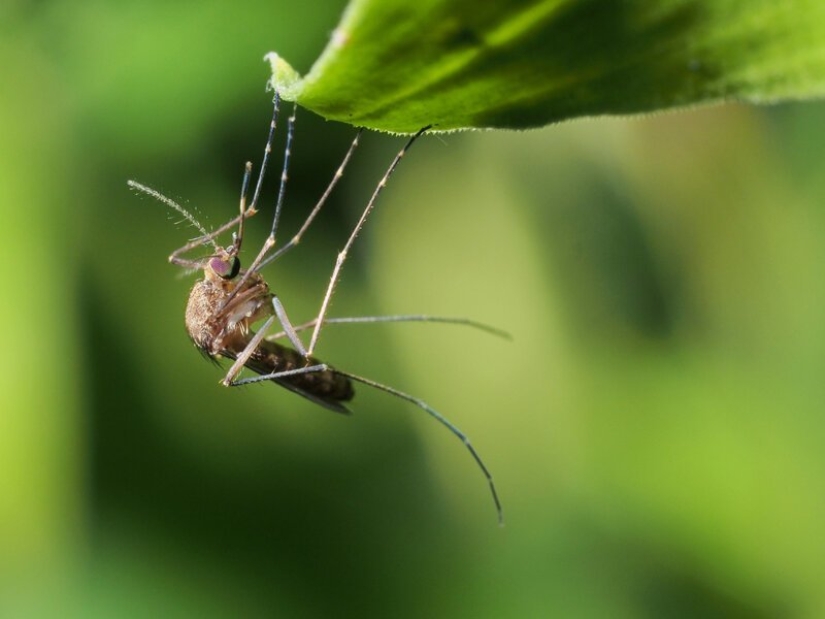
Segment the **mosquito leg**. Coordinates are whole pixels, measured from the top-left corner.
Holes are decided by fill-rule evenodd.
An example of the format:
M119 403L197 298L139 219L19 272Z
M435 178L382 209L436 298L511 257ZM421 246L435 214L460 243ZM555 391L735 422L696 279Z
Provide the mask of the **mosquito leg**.
M282 255L297 246L300 242L302 237L319 213L334 188L343 176L345 169L355 150L359 143L360 137L363 132L363 128L359 128L353 141L342 162L336 171L330 183L304 222L299 230L288 243L281 247L271 255L262 261L259 268L263 268L268 264L274 261Z
M283 165L279 185L279 187L270 235L273 240L273 246L275 241L284 199L286 186L288 179L288 173L289 163L291 156L292 143L294 136L294 132L297 110L297 102L293 107L292 113L288 119L288 123ZM263 258L262 255L260 258L255 258L258 265Z
M244 229L244 223L247 217L247 202L248 188L252 170L252 163L248 161L245 165L242 183L241 195L239 207L239 215L237 219L239 220L237 233L233 233L233 246L232 255L238 257L242 244Z
M455 425L423 400L391 387L363 377L335 369L335 373L393 395L413 404L427 413L445 427L454 435L461 440L486 478L495 506L500 527L504 525L503 511L493 477L488 468L466 435Z
M423 315L385 315L383 316L368 316L325 318L324 325L337 324L366 324L400 322L422 322L452 324L468 326L507 340L512 340L511 334L505 331L477 321L460 317L450 317ZM296 333L312 328L317 324L317 318L293 327ZM266 337L270 341L289 335L284 331Z
M269 317L255 334L235 360L233 364L228 371L222 382L223 386L230 386L236 384L235 379L259 345L265 338L268 331L276 319L279 321L284 332L289 338L293 346L302 356L307 357L306 349L296 333L286 313L285 309L277 296L273 295L272 304L275 314Z
M431 127L427 126L420 130L413 136L396 156L387 171L379 182L361 216L346 243L342 251L338 254L331 278L321 305L307 353L311 355L315 348L326 314L333 293L339 277L341 269L348 252L361 230L367 218L374 207L378 197L402 158L415 141L426 131Z
M317 364L309 366L276 372L264 375L255 376L233 381L226 386L238 386L250 384L302 374L323 372L331 370L327 364Z
M291 146L293 139L297 108L296 104L291 115L288 120L288 125L286 143L278 196L275 209L271 231L258 254L237 283L234 291L225 298L220 309L224 308L234 297L238 290L242 289L250 277L260 269L261 263L271 249L275 246L277 230L288 176L288 168L291 156ZM261 182L260 176L251 208L255 207ZM270 140L268 140L267 149L271 149Z
M296 330L291 323L282 304L276 295L273 295L272 304L276 315L283 329L283 333L287 336L295 349L304 357L308 356L307 350L298 336Z
M263 157L251 203L247 206L247 199L249 183L251 178L252 162L246 163L242 186L240 209L240 214L233 222L238 222L238 230L233 243L235 256L239 255L242 243L244 223L246 219L256 214L258 200L272 150L279 112L280 96L276 91L273 101L273 111Z
M257 205L267 167L271 154L278 120L280 103L280 95L276 90L273 100L273 112L270 124L270 128L265 147L264 154L249 210L257 213ZM294 111L292 118L294 122Z
M270 316L264 323L253 337L247 344L243 351L239 354L221 382L225 386L233 386L235 383L235 379L258 347L265 336L267 331L276 319L276 316Z

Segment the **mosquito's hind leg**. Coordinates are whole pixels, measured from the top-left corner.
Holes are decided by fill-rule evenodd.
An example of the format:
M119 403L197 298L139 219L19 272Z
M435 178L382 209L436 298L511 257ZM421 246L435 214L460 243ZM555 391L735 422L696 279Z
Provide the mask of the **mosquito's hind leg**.
M274 372L267 374L255 376L238 380L234 380L225 386L239 386L288 377L302 374L326 372L331 370L328 365L322 363L303 367Z
M503 339L512 340L512 335L506 331L471 319L460 317L450 317L413 314L405 315L360 316L325 318L324 325L337 324L365 324L407 322L421 322L451 324L471 327ZM313 328L317 323L317 318L311 320L292 327L293 332L298 333ZM289 335L288 331L284 330L264 338L269 341L273 341Z
M504 520L502 507L492 475L485 463L470 441L467 435L445 417L423 400L394 388L354 374L334 369L333 372L349 379L372 387L400 398L420 408L446 428L462 442L473 458L485 477L496 509L499 525L503 526Z

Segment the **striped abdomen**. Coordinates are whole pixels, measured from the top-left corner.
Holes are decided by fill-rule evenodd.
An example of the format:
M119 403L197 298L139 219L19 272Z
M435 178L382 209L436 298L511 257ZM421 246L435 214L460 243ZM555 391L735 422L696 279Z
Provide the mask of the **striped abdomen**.
M338 403L351 400L355 394L350 379L331 370L290 375L272 380L310 399L339 412L346 412L345 408ZM323 363L314 358L306 358L292 348L264 340L259 345L245 365L256 373L263 375L291 370Z

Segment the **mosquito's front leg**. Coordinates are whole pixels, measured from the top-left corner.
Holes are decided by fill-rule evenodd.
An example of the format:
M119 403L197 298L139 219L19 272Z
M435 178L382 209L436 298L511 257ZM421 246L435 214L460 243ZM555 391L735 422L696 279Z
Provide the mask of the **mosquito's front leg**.
M288 120L287 136L279 190L271 230L261 249L240 279L236 285L235 291L229 294L223 302L223 307L226 307L244 286L248 279L260 270L262 262L271 249L275 247L278 225L284 197L290 159L297 109L297 104L294 104L292 114ZM271 150L271 142L275 127L275 118L280 97L276 90L275 112L265 153L265 162ZM263 167L258 181L250 210L255 209L262 182L264 167Z

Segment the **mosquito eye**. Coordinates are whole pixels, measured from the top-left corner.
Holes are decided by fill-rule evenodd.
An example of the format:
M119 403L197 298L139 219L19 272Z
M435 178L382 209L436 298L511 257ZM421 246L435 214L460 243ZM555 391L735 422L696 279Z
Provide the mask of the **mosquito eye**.
M220 258L212 258L209 264L210 268L219 276L224 279L230 280L235 278L238 274L240 270L240 262L236 257L232 257L231 263Z

